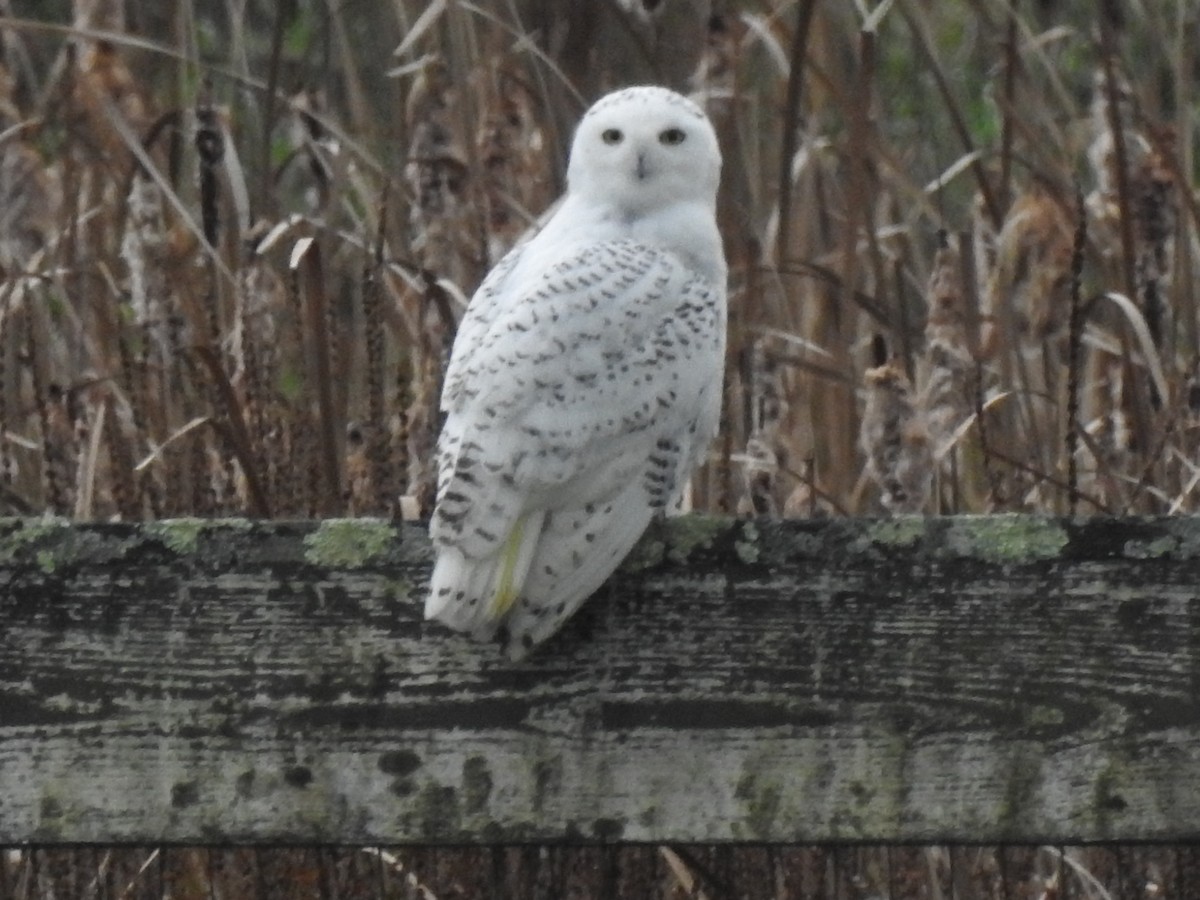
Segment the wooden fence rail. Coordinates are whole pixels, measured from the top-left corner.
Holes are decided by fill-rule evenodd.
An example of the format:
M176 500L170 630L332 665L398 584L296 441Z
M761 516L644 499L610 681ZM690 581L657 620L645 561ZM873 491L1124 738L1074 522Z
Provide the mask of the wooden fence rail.
M431 551L420 527L367 520L288 523L189 520L135 525L0 521L0 842L211 842L452 843L646 841L716 842L1185 840L1200 837L1200 523L1191 518L1066 521L1024 517L766 522L687 517L654 530L621 571L557 639L520 665L420 619Z

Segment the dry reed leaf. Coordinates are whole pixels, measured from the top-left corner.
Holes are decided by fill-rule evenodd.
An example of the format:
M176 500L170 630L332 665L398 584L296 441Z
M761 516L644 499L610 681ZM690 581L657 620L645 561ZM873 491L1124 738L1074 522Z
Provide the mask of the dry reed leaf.
M874 10L870 10L863 0L856 0L860 13L863 17L863 21L860 27L861 32L876 32L883 19L894 5L894 0L881 0Z
M976 150L963 154L946 168L935 178L924 185L922 189L925 194L935 194L942 190L955 180L959 175L970 170L983 156L981 151Z
M135 472L142 472L161 459L165 450L172 444L199 428L209 424L211 420L211 416L201 416L193 419L175 430L160 444L154 447L148 455L135 464Z
M87 444L80 458L77 483L75 507L72 514L73 519L87 521L95 518L95 504L100 454L108 407L107 399L101 398L91 411L91 421L87 430Z
M1132 173L1130 181L1134 220L1135 283L1138 294L1137 301L1156 346L1163 347L1175 334L1175 316L1172 304L1172 288L1175 277L1175 237L1179 215L1179 198L1173 170L1157 148L1145 155Z
M666 863L678 885L686 892L686 896L692 900L708 900L708 894L704 892L695 876L676 852L666 846L660 846L657 851Z
M401 57L407 54L433 27L437 21L445 12L448 6L447 0L432 0L408 29L402 42L393 51L393 56ZM388 73L390 77L396 74L394 70Z
M1170 393L1161 358L1150 328L1144 316L1132 300L1123 294L1110 291L1103 295L1120 309L1131 326L1140 346L1143 360L1150 374L1159 397L1165 400L1170 397Z
M934 445L933 453L935 462L941 462L964 438L978 419L978 413L974 412L958 423L956 428L950 432L939 442ZM980 406L980 412L989 412L1001 403L1012 398L1011 392L999 392L988 397Z
M437 896L425 885L420 880L415 873L408 870L403 861L394 854L384 849L369 847L362 849L362 853L375 856L387 865L389 869L402 876L405 886L417 900L438 900Z

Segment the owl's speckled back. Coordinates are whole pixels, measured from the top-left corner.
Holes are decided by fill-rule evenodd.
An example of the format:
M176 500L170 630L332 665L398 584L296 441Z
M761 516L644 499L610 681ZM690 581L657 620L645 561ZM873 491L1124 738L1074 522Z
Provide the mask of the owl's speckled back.
M502 633L514 658L549 636L617 567L652 518L676 498L716 432L722 390L726 318L725 265L714 215L721 160L714 130L699 106L663 87L634 87L600 99L582 118L572 146L567 196L543 229L499 263L473 298L456 337L442 401L448 417L439 442L439 491L431 531L438 553L425 615L484 639Z

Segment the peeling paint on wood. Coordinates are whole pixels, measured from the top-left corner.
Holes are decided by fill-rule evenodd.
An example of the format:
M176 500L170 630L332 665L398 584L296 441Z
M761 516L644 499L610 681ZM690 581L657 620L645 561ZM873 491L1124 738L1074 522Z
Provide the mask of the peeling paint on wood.
M1178 840L1200 836L1200 521L1187 518L1071 521L1014 517L766 522L690 517L654 527L625 567L556 640L520 664L420 619L431 551L421 528L369 520L292 523L202 521L78 526L55 520L0 520L0 842L325 841L343 843L554 841L1005 841Z

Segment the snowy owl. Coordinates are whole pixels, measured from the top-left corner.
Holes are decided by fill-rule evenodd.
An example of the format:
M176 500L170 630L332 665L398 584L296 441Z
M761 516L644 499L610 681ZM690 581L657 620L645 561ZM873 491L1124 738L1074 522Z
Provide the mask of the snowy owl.
M697 104L663 87L621 89L600 99L583 115L572 141L565 198L541 231L503 257L473 296L455 339L441 401L446 420L438 442L438 499L429 529L437 556L424 616L484 640L502 635L514 660L550 636L617 567L654 517L677 497L717 430L722 391L726 319L726 265L714 214L722 158L713 127Z

